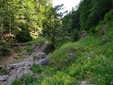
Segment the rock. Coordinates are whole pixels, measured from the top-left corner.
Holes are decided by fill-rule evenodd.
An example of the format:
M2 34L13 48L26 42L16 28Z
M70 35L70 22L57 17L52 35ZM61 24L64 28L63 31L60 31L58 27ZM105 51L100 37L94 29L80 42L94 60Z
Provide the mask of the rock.
M103 35L104 34L107 32L108 26L106 25L101 29L99 30L99 34Z
M69 56L74 56L75 54L75 50L73 49L72 48L69 52Z
M48 64L49 58L43 51L42 53L42 49L44 52L44 48L45 50L47 45L48 45L48 42L47 42L44 44L43 45L41 48L39 46L36 51L32 53L33 54L19 63L7 65L8 75L0 76L0 85L11 85L11 82L15 81L14 80L19 78L23 76L21 75L28 73L32 73L32 70L30 69L33 64L38 64L43 65L43 66ZM2 84L5 82L7 84ZM35 60L34 58L35 55Z
M19 78L24 74L31 73L33 72L29 69L31 68L26 67L24 68L19 68L17 72L17 78Z
M88 34L86 31L82 31L80 38L83 38L87 36Z
M47 55L45 53L41 52L40 53L39 51L38 56L42 59L46 58Z
M11 69L15 69L25 65L24 63L20 62L21 63L13 64L9 65L8 67Z
M47 55L45 53L41 52L38 53L33 56L33 60L38 61L39 59L43 59L46 58Z
M3 75L5 76L0 76L0 81L6 81L8 77L8 75Z
M87 85L87 81L82 81L80 85Z
M44 66L48 64L49 58L50 57L46 57L46 58L40 60L34 63L35 64L39 64Z
M50 44L46 44L48 45L41 51L47 54L52 53L55 49L54 45Z
M102 39L102 45L106 44L107 42L107 40L106 39Z
M81 81L81 84L79 85L94 85L96 84L91 84L86 81Z
M24 70L24 74L31 73L33 72L29 69L31 68L29 68Z

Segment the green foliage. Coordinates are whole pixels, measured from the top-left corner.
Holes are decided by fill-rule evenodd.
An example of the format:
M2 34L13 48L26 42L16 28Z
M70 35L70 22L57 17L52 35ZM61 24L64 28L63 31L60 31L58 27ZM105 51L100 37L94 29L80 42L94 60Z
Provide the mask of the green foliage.
M59 69L64 69L65 68L76 60L75 54L79 51L76 49L80 49L74 46L77 46L72 43L68 43L64 45L60 48L61 49L55 50L55 52L50 56L52 56L51 59L53 60L50 61L50 65L55 65L53 66Z
M90 11L92 7L92 2L91 4L92 0L84 0L82 1L81 2L79 6L80 14L80 25L82 30L89 30L91 26L90 25L92 24L89 24L90 22L88 19L90 12Z
M112 55L111 53L112 45L111 46L111 48L106 48L109 47L108 44L104 45L101 44L101 39L94 36L91 36L91 35L75 43L70 43L66 44L59 49L57 50L51 55L52 57L50 62L54 62L56 63L52 65L55 66L59 66L59 67L61 66L60 70L62 70L72 77L73 77L77 80L79 81L86 80L90 83L96 84L99 85L104 85L102 84L109 85L113 85L111 84L112 82L112 78L111 74L113 74L112 69L113 69L112 66L113 63L111 59L112 58L111 55ZM64 63L64 59L67 58L69 54L69 52L67 50L71 48L72 50L73 48L77 48L78 52L75 51L75 52L74 56L75 60L73 59L74 62L72 63L68 62ZM113 41L109 41L109 46L110 44ZM109 34L110 32L110 31L108 32ZM112 35L113 34L109 35L112 36ZM102 36L105 37L105 35ZM107 34L107 32L105 33ZM109 59L108 57L109 55ZM66 49L63 49L64 48ZM65 58L64 57L65 55ZM64 67L66 68L63 68Z
M3 56L7 56L8 54L8 57L11 53L10 49L8 47L4 48L6 46L1 47L3 46L0 46L0 55Z
M83 0L80 4L79 8L80 12L80 19L81 29L84 30L90 31L91 28L94 27L98 24L99 24L100 21L103 20L104 17L106 13L110 10L111 10L112 5L112 1L110 0L105 1L107 0Z
M15 84L20 85L24 85L22 84L29 85L37 85L35 84L39 82L39 81L37 77L35 76L37 75L29 74L25 74L27 75L23 75L23 77L11 83L13 84L10 85L17 85ZM40 78L40 77L39 76L39 78Z
M38 38L36 39L31 40L33 41L26 42L27 45L34 44L38 44L43 43L47 41L49 41L45 38ZM51 43L51 42L50 41L50 43Z
M61 68L57 70L63 71L72 77L73 77L78 81L87 80L89 84L90 83L98 85L112 85L112 76L113 74L112 69L113 71L112 64L113 64L112 59L113 59L112 56L113 55L112 50L113 45L112 44L113 28L112 30L113 26L111 23L108 23L109 21L104 21L107 19L103 19L105 20L99 25L101 29L99 29L97 34L99 34L95 36L91 35L90 35L80 40L75 43L68 43L64 45L59 49L54 52L51 56L52 57L50 62L54 63L52 65L53 67L57 66L58 67L56 68L61 67ZM69 54L68 50L70 49L75 49L75 53L73 57L74 57L73 60L74 61L73 63L67 62L69 63L64 63L64 59L67 59ZM111 12L106 15L106 16L111 15L112 18L112 10ZM102 34L100 33L103 32ZM111 22L111 18L110 21ZM104 24L105 23L107 24ZM66 68L63 68L64 67Z
M31 70L35 73L39 73L40 74L43 70L44 72L44 67L40 66L42 65L37 65L33 64L31 68Z
M59 13L57 12L60 10L61 10L63 5L61 5L63 4L59 5L53 8L54 7L49 8L51 9L47 11L46 14L47 18L43 20L43 27L42 34L43 32L43 37L45 37L52 42L53 45L56 45L58 41L61 36L61 34L62 28L61 30L62 24L61 19L59 19L63 16Z
M95 33L96 28L95 30L96 24L97 26L100 22L101 21L104 19L105 14L111 10L112 8L112 0L82 0L79 5L76 11L76 7L75 10L73 10L62 19L62 23L63 25L62 29L64 33L62 34L61 38L59 38L60 41L58 42L62 43L66 43L67 41L71 41L75 40L75 41L79 39L81 34L81 31L85 31L84 30L88 32L88 33L90 32Z
M109 12L110 9L111 11L112 3L111 5L111 0L106 0L108 1L104 0L92 0L92 6L91 11L89 17L90 24L93 26L93 25L97 25L101 20L103 20L104 17L107 12Z
M4 69L6 68L2 66L1 68L0 66L0 75L6 75L8 73L6 69Z
M39 85L71 85L75 84L74 81L75 80L68 75L62 72L57 72L56 75L51 76L53 77L48 77L42 80L41 84Z
M41 74L41 73L46 76L49 76L55 74L57 70L54 68L53 68L46 66L46 67L39 65L33 64L31 68L31 69L34 73Z
M16 80L10 85L22 85L22 81Z
M29 85L38 85L36 84L43 85L80 85L82 80L86 80L89 84L104 85L112 85L113 83L113 56L112 58L113 52L113 26L112 21L113 15L113 11L111 11L110 12L112 5L111 0L82 0L77 10L70 13L63 18L61 18L57 12L57 11L61 9L62 5L58 6L54 7L56 8L51 7L51 4L46 2L43 0L37 2L35 1L24 0L22 1L15 1L13 5L15 9L8 9L9 7L7 4L11 3L11 1L6 1L7 3L3 4L0 5L2 5L2 9L0 9L1 19L0 23L2 24L1 26L2 30L1 33L7 31L11 31L11 27L15 32L15 29L21 30L17 35L17 40L22 42L26 42L30 40L31 40L30 31L31 33L35 32L37 34L43 27L43 36L50 40L51 40L52 44L56 45L57 46L69 41L78 40L79 36L78 36L81 31L93 32L95 35L92 34L92 33L87 36L76 42L72 42L65 44L51 54L50 55L50 60L48 66L42 67L44 66L36 65L35 64L30 68L33 72L33 74L29 74L23 75L23 77L13 82L12 85L24 85L22 84ZM10 51L6 45L4 46L0 46L0 55L3 55ZM27 45L41 43L46 41L46 39L41 38L43 39L37 39L33 41L28 42ZM27 52L32 52L33 47L28 46L27 49L26 47ZM0 74L5 74L5 69L0 69ZM12 14L12 16L8 17L8 13ZM12 23L8 24L8 20ZM98 24L99 24L96 28L94 27ZM9 26L10 30L7 30ZM17 3L21 5L16 5ZM5 2L2 0L2 1L2 3ZM106 12L110 11L109 13ZM5 15L5 17L2 16ZM17 13L15 12L18 11ZM105 19L104 17L105 14ZM4 31L3 29L4 26Z
M95 33L99 32L99 34L105 34L107 30L111 31L112 32L112 30L111 29L113 28L110 28L113 24L112 25L113 18L112 20L113 14L113 10L109 11L111 12L106 13L106 14L103 21L101 21L97 27L96 27L94 31Z
M45 14L48 9L49 11L52 6L51 1L51 0L46 1L44 0L39 1L41 0L36 1L38 0L30 0L32 1L26 0L19 1L17 0L10 0L6 1L2 0L0 2L0 29L1 27L0 32L0 34L3 34L5 32L10 33L15 35L19 34L18 35L17 41L18 40L24 42L28 41L30 38L28 34L29 34L33 35L31 36L37 38L40 33L42 29L42 22L47 16ZM27 28L28 30L26 30L25 25L27 25ZM18 34L18 33L22 28L22 31ZM28 37L28 38L26 37L27 35ZM29 30L29 32L27 31ZM22 37L19 37L20 36Z
M31 38L29 31L24 30L20 31L16 36L16 40L17 38L18 42L27 42L32 40L32 36Z
M28 46L26 49L26 51L28 54L32 54L33 50L33 47L32 46Z
M83 60L83 58L78 60L78 62L71 64L73 65L69 67L67 71L69 71L69 75L73 76L74 77L79 80L88 79L88 81L98 85L103 85L103 84L107 85L111 85L110 83L112 82L112 78L111 74L113 74L112 70L113 68L111 67L113 63L112 61L107 59L105 56L101 55L99 56L89 57L89 60L88 57L85 57Z
M63 17L62 20L62 27L60 28L61 30L61 32L59 32L59 36L57 36L56 41L56 47L59 47L65 43L69 42L76 41L79 39L79 35L80 21L80 14L79 10L74 11L76 10L71 10L73 11Z
M98 61L99 63L97 66L95 66L94 71L92 72L92 75L94 78L95 81L97 81L97 84L102 85L105 84L105 85L112 85L112 81L113 81L112 76L113 73L112 70L113 70L112 64L113 65L113 62L111 60L107 59L105 57L102 57L106 59L103 59L102 58ZM94 73L93 73L94 72Z
M9 45L6 44L8 43L6 43L2 40L0 40L0 58L3 58L4 56L8 56L12 53L11 52Z
M112 53L113 47L113 24L109 23L106 23L110 21L104 21L98 26L101 27L101 26L103 27L107 25L107 30L104 30L104 33L101 34L100 31L102 31L103 28L99 29L96 33L98 35L94 35L90 34L86 37L76 42L71 42L63 45L63 46L56 50L51 54L49 55L51 56L50 58L49 65L46 67L35 65L32 66L32 69L35 75L37 74L41 77L39 77L39 81L37 83L34 79L32 82L34 82L34 85L36 84L43 85L57 85L55 84L62 85L80 85L81 83L81 81L85 80L89 83L87 84L105 85L112 85L113 79L113 57L112 58L113 52ZM32 77L30 75L29 78L23 77L24 83L28 84L26 85L33 84L30 82ZM108 13L106 16L107 16L110 14ZM104 20L106 20L105 18ZM104 24L105 23L107 24ZM27 81L28 80L30 81Z
M15 47L14 50L16 53L20 53L21 52L21 48L17 47Z
M113 20L113 10L112 10L106 14L104 19L104 23L105 22L110 24Z

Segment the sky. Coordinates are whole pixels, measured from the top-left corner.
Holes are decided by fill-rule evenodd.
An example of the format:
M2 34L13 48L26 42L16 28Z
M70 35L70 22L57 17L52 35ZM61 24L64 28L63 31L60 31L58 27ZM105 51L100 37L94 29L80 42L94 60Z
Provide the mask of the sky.
M67 11L65 10L70 11L72 10L72 7L74 7L78 5L80 1L81 0L53 0L53 5L55 6L63 3L64 5L64 10L62 11Z

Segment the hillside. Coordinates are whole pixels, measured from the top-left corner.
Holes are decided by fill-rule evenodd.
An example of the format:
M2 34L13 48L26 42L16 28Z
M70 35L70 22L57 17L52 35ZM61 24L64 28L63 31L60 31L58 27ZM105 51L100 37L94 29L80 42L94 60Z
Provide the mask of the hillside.
M74 8L69 12L62 12L64 5L62 4L54 6L52 0L0 0L0 85L113 85L113 56L112 58L113 52L113 0L80 0L79 5Z
M112 58L113 52L113 39L112 41L113 35L113 23L112 25L113 19L112 20L113 14L113 10L106 14L106 15L103 21L97 26L94 34L90 34L85 37L81 39L76 42L70 42L66 44L65 44L51 54L49 54L50 58L50 60L47 66L45 66L33 65L31 69L33 70L33 74L27 74L25 75L21 78L12 83L12 85L23 85L21 84L30 85L71 85L112 85L113 83L113 56Z

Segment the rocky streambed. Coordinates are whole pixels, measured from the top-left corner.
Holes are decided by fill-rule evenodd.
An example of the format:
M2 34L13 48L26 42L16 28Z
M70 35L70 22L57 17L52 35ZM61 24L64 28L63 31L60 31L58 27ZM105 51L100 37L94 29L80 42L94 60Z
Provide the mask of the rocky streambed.
M34 52L28 57L22 61L18 63L12 64L5 66L4 66L7 71L7 75L4 75L0 76L0 85L11 85L11 82L15 81L14 80L19 78L23 76L21 75L28 73L32 74L31 66L34 64L46 65L48 63L49 57L43 52L46 48L48 46L48 42L46 42L41 46L37 46L35 50L35 52Z

